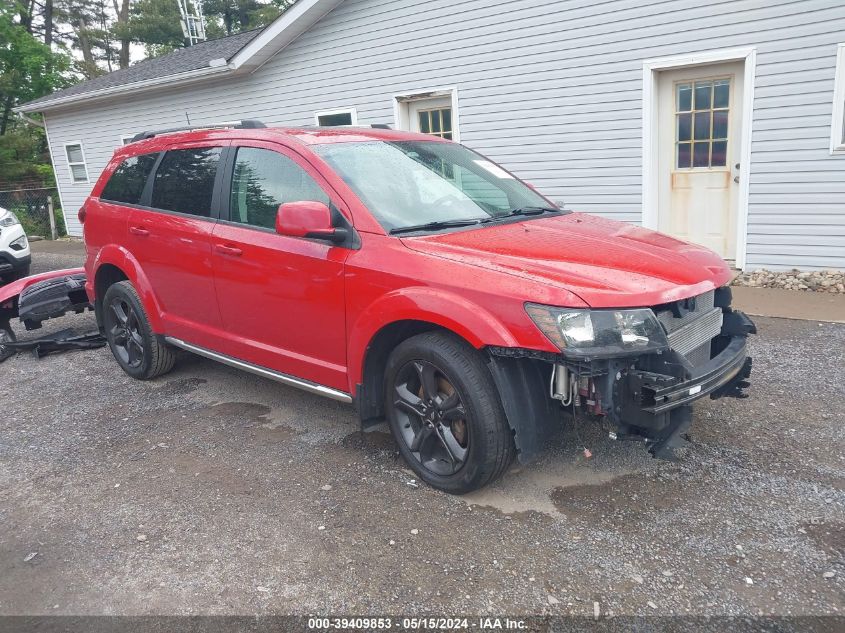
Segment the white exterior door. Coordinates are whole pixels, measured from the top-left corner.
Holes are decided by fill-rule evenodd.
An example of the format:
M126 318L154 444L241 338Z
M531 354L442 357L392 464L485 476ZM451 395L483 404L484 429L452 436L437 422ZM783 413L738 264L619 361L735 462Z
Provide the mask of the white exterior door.
M658 219L659 230L684 240L703 245L732 261L736 259L736 241L739 161L742 132L743 62L734 62L659 72L658 84L658 122L657 139L659 176Z

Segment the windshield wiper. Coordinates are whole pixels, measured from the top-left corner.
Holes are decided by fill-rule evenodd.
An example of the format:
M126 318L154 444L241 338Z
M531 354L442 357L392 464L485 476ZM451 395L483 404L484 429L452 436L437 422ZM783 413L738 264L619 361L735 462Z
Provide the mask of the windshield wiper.
M456 220L450 220L434 221L420 224L394 228L388 232L392 235L420 231L428 231L441 229L474 225L478 224L483 220L477 219L460 219Z
M540 215L546 213L558 213L562 211L559 208L535 206L526 206L513 209L504 214L490 217L489 219L485 219L484 222L491 222L518 216L529 216Z

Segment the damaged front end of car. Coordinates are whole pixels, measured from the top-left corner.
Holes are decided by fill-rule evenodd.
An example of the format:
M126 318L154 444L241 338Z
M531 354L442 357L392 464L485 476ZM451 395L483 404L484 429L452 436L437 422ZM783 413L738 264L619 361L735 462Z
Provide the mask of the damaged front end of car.
M561 350L560 355L507 348L489 348L491 369L502 394L503 403L515 433L515 440L523 462L543 448L545 434L560 420L561 409L574 417L592 418L604 424L611 438L644 441L656 457L672 458L692 422L692 403L699 398L744 397L752 364L746 348L747 336L757 332L754 324L744 313L731 309L731 288L723 287L692 297L648 308L628 309L573 310L527 303L526 311L543 333ZM534 402L526 415L525 402Z

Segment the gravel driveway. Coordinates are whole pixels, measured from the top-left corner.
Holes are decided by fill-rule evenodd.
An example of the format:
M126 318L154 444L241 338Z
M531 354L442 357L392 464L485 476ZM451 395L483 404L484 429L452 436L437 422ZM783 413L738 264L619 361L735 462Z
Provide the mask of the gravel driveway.
M0 614L380 614L486 614L672 615L845 615L845 440L845 325L758 318L760 334L751 341L754 369L750 399L699 402L690 446L677 463L652 460L640 445L611 441L594 426L582 426L579 436L595 455L587 462L572 426L562 428L539 463L513 470L494 486L466 497L449 496L420 485L403 465L385 427L361 434L352 409L186 354L171 374L149 383L132 381L120 371L106 348L36 359L23 354L0 365ZM79 264L78 247L61 252L35 251L34 270ZM44 329L94 326L91 314L57 320Z

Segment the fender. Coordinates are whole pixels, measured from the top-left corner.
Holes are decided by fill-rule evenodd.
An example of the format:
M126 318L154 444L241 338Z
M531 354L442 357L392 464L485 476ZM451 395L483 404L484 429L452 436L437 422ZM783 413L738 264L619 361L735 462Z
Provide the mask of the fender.
M93 302L102 297L94 297L94 281L96 277L96 273L103 264L111 264L123 272L136 289L149 319L151 327L155 333L164 333L163 322L164 314L150 282L135 258L126 248L110 243L99 250L92 266L94 274L89 276L88 285L88 293Z
M73 268L46 272L29 276L0 287L0 321L17 316L17 299L24 290L31 285L49 279L65 276L81 274L85 273L84 268Z
M506 326L488 311L454 292L428 287L411 287L393 291L380 297L359 314L349 331L348 356L350 393L355 393L356 386L362 381L366 351L374 336L384 327L399 321L409 320L429 322L449 330L462 337L477 349L490 345L505 347L514 347L519 345Z

